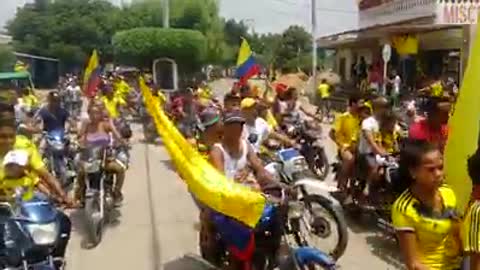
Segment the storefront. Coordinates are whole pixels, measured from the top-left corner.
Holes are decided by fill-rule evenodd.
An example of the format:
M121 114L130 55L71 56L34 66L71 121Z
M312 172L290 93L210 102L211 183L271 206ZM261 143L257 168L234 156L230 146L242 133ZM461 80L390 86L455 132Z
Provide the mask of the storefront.
M383 61L381 57L381 48L386 44L390 44L394 48L391 60L388 65L389 72L394 69L400 73L404 82L409 88L414 88L427 78L442 76L448 76L458 80L461 72L460 53L464 42L462 26L449 24L437 24L438 7L435 0L362 0L359 5L359 28L319 39L318 43L320 47L336 50L336 64L334 68L341 76L344 81L352 81L356 71L351 67L363 56L369 65L378 66L380 61L383 71ZM400 53L399 47L395 46L395 40L401 40L409 38L416 48L406 53Z

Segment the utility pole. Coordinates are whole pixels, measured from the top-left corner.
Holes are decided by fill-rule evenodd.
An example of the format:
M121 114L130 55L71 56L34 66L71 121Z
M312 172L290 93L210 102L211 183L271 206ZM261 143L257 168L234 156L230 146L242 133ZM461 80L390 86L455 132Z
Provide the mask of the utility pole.
M313 92L315 92L317 88L317 47L316 38L317 26L316 5L316 0L311 0L311 14L312 34L311 32L312 38L312 66L313 86Z
M169 1L171 0L164 0L163 11L163 27L165 28L169 28L169 21L170 5Z

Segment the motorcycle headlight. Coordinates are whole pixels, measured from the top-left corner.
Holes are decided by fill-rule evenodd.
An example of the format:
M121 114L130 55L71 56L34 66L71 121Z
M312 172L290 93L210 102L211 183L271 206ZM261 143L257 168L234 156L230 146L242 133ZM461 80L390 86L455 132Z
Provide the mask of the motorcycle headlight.
M57 223L51 222L53 223L43 224L28 224L26 227L36 245L49 245L54 244L57 238L58 234L58 228Z
M301 171L305 169L307 169L305 168L309 165L307 165L305 160L302 158L300 158L296 160L293 163L294 172L295 171Z
M52 149L52 150L56 151L60 151L64 150L64 146L63 142L55 140L51 140L50 139L49 144Z
M99 171L100 171L102 161L101 160L97 160L95 161L89 162L85 162L84 164L84 168L85 172L90 174L91 173L95 173Z

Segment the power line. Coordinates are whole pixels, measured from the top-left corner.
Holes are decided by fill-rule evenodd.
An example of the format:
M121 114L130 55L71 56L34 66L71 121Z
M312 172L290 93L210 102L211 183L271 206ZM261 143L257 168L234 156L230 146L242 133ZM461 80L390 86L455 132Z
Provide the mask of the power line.
M324 7L316 7L316 10L320 12L324 12L341 13L352 14L356 14L359 12L356 10L336 9L335 9ZM274 0L275 2L288 5L291 6L297 6L309 7L309 5L303 4L305 5L300 5L300 3L295 3L284 0Z

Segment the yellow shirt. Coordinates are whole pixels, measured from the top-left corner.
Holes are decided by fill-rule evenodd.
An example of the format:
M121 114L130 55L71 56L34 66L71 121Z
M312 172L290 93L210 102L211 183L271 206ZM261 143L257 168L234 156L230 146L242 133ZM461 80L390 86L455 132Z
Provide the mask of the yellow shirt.
M415 233L417 241L417 250L419 257L421 263L433 270L448 270L459 269L461 261L459 244L453 232L454 232L455 221L449 217L454 215L456 207L456 198L452 189L445 185L439 188L443 201L445 211L441 217L434 216L429 213L423 213L418 207L420 203L412 194L409 190L404 191L397 199L392 206L392 222L396 230L401 231L410 231Z
M21 98L21 102L26 106L29 108L32 108L37 106L38 104L38 100L36 96L32 94L30 94Z
M116 94L121 97L126 97L129 93L131 89L130 85L126 82L124 80L120 80L120 81L114 84L114 89Z
M336 118L333 127L335 134L336 142L339 146L344 147L349 147L357 142L360 130L360 123L358 118L347 111Z
M324 83L323 83L318 86L318 91L321 98L328 98L330 95L330 86L328 84Z
M212 93L210 89L206 88L198 88L197 92L197 96L198 94L199 98L204 99L211 99L212 97Z
M267 112L266 119L265 119L269 125L272 130L278 127L278 123L273 115L272 111L269 109Z
M13 150L24 150L28 152L29 158L27 175L19 179L5 179L5 174L4 170L3 165L0 166L0 190L3 195L7 197L11 197L15 193L15 188L20 187L25 187L27 191L24 196L25 201L32 198L35 186L39 181L38 176L33 173L33 170L37 171L42 169L45 167L40 154L37 148L34 143L27 138L21 135L17 135ZM0 157L0 164L4 164L3 163L3 158L5 157Z
M126 102L121 98L116 96L110 99L103 95L102 100L107 111L110 118L111 117L113 119L118 118L120 114L119 107L126 105Z
M392 154L398 152L398 146L397 142L399 137L399 132L395 131L391 132L385 132L381 131L380 138L381 144L384 149L389 153Z
M430 86L431 90L431 96L437 97L441 97L443 94L443 87L441 82L435 82Z
M480 214L480 201L474 201L470 203L465 212L461 228L461 235L463 246L463 250L468 253L480 253L480 218L479 220Z

